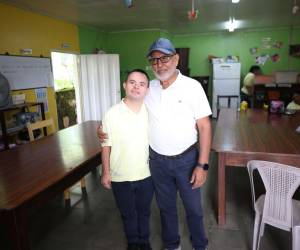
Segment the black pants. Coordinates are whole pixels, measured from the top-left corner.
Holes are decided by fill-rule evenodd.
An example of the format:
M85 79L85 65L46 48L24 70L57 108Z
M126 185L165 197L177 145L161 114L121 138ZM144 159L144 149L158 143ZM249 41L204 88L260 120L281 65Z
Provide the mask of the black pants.
M242 101L246 101L248 103L248 107L251 108L252 106L252 96L249 96L242 92L240 92L241 103Z
M149 222L151 206L152 198L153 200L154 189L151 177L142 180L129 182L112 182L112 188L116 202L121 214L124 229L128 244L140 244L149 243L149 234L150 236Z

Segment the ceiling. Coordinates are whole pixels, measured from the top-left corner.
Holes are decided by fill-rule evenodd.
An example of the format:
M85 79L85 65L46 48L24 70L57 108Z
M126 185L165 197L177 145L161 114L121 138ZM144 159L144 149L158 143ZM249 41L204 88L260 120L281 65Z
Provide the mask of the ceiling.
M192 0L132 0L133 6L128 9L125 4L126 0L37 0L0 0L0 2L4 3L37 13L81 25L93 26L103 31L111 32L146 29L159 29L166 30L174 34L185 34L222 31L227 29L228 22L229 18L233 17L238 25L237 29L249 29L268 28L292 26L300 26L300 9L296 14L292 14L292 9L295 3L300 7L300 0L242 0L237 4L231 3L231 0L195 0L195 9L199 10L197 19L192 21L188 19L188 11L192 9Z

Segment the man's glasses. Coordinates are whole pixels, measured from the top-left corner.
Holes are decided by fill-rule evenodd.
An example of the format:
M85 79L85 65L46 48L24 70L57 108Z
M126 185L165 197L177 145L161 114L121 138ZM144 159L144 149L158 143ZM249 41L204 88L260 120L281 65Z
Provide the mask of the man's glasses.
M168 63L170 60L174 55L174 54L170 55L165 55L157 58L151 57L148 58L149 63L152 65L157 65L159 60L162 63Z

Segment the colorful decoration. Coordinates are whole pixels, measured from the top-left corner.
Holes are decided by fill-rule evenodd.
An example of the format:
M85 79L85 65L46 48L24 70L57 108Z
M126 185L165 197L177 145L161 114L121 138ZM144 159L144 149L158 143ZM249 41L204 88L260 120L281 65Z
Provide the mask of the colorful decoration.
M189 20L196 20L198 17L198 10L195 10L194 5L194 0L192 0L192 7L191 11L188 11L188 16Z
M280 56L277 54L273 54L271 57L272 62L278 62L280 60Z
M273 44L273 48L281 49L283 45L283 42L279 41L275 41Z
M269 55L260 55L262 56L257 56L255 59L255 63L259 65L264 65L270 57Z
M265 37L267 38L262 38L261 41L261 49L270 49L271 47L271 43L270 45L271 41L271 38L269 37Z
M254 47L249 49L251 55L257 54L259 50L257 47Z

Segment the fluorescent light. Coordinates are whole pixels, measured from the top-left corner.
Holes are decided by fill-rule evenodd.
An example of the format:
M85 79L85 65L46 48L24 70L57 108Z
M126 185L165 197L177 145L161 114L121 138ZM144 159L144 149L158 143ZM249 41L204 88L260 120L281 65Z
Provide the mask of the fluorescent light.
M237 23L234 18L233 18L229 20L228 23L228 31L230 32L234 32L234 31L237 27Z
M232 0L232 3L239 3L240 0Z

